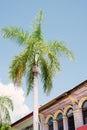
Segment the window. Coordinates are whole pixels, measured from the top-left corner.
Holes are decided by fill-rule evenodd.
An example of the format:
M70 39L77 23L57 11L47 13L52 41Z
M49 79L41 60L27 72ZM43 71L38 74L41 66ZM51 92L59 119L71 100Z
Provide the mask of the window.
M75 130L74 119L73 114L73 110L70 108L67 112L68 125L68 130Z
M49 130L53 130L53 118L51 116L48 121Z
M63 130L63 118L62 113L59 113L57 117L58 129L59 130Z
M85 101L82 106L83 119L83 123L86 124L87 124L87 101Z

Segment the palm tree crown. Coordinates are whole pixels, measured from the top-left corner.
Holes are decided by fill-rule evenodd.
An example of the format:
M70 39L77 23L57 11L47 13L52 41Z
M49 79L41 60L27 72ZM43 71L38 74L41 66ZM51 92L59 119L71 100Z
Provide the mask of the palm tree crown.
M20 86L22 78L22 77L26 75L27 79L27 95L32 90L33 86L33 75L32 70L34 65L37 64L39 67L41 71L41 80L43 84L43 86L44 92L49 93L52 87L52 80L54 76L57 71L60 71L60 66L59 57L64 54L70 58L73 59L73 55L72 55L71 51L69 51L66 47L63 42L59 41L48 42L44 39L41 26L42 18L42 12L41 10L38 18L36 22L33 27L33 31L30 33L26 31L24 32L25 31L21 28L15 27L7 27L2 29L2 33L4 38L6 39L10 39L15 41L20 45L24 45L25 47L23 51L17 56L16 55L12 62L10 68L10 77L14 83L18 83Z
M10 113L9 110L12 110L13 112L13 105L12 101L9 97L5 96L0 96L0 124L7 123L11 123Z

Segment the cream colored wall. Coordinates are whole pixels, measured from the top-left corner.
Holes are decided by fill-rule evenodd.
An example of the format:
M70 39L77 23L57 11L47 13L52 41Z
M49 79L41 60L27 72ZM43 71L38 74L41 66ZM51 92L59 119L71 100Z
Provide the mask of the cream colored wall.
M27 119L24 121L14 126L13 128L17 130L21 130L26 127L32 125L32 122L33 118L31 117L28 119Z

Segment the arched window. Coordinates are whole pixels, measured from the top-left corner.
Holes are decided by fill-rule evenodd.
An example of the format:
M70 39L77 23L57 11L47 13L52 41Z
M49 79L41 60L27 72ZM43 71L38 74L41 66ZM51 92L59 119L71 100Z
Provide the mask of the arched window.
M49 130L53 130L53 118L51 116L48 121Z
M86 124L87 124L87 101L85 101L82 106L83 119L83 123Z
M74 119L73 114L73 110L70 108L67 112L68 125L68 130L75 130Z
M59 130L63 130L63 117L62 113L59 113L57 117L58 129Z

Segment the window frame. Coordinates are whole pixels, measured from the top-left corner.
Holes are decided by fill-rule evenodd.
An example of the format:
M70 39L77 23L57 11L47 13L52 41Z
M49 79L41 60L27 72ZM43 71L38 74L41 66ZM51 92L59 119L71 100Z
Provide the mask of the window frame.
M68 126L68 130L75 130L75 124L74 120L73 109L71 108L69 108L66 115L67 115ZM73 112L70 112L71 111Z
M84 125L87 124L87 106L83 106L85 105L86 102L87 104L87 100L85 100L82 105L82 111L83 119L83 123Z
M56 121L57 119L57 122L58 130L64 130L63 123L63 114L61 113L60 112L57 116ZM61 115L61 118L60 116L58 120L58 116L60 115ZM62 127L61 128L61 126L62 126Z

